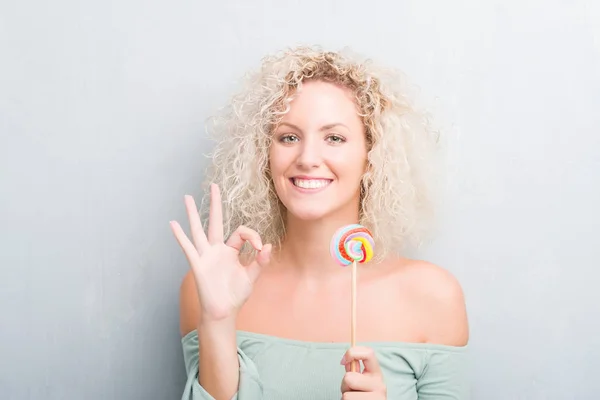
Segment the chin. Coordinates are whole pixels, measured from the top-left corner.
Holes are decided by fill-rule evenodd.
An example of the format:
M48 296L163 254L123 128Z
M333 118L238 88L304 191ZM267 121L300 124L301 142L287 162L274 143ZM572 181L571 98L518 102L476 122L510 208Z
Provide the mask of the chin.
M323 206L311 207L302 206L300 207L293 207L287 208L287 212L296 219L304 221L314 221L322 219L329 214L329 210L324 208Z

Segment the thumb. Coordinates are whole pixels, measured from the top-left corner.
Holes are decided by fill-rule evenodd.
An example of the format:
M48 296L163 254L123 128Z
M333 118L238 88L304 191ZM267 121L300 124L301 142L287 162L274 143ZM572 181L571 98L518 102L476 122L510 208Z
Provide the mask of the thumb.
M267 266L270 262L272 249L272 244L265 244L262 248L258 253L254 261L248 265L247 269L249 277L253 283L255 282L259 275L263 267Z

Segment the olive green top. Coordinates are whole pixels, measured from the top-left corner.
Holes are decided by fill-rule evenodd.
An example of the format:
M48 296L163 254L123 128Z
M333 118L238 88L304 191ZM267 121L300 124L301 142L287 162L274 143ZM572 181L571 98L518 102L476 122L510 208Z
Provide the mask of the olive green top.
M238 400L336 400L341 398L340 386L345 370L339 361L349 347L348 343L307 342L242 331L237 331L237 339L240 374L238 391L231 399ZM387 398L395 400L466 400L470 398L469 393L467 346L461 347L422 343L384 342L363 342L357 344L373 348L379 361L387 388ZM188 380L181 400L205 400L214 399L198 384L198 336L196 331L192 331L182 338L183 351Z

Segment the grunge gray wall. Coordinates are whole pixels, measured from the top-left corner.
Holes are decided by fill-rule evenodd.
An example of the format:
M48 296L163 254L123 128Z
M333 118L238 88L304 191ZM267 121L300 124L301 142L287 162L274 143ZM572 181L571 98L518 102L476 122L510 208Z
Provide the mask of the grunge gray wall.
M205 118L225 102L246 69L257 66L263 54L297 44L320 44L333 50L346 46L405 71L435 115L447 140L449 181L440 235L418 254L451 270L463 284L470 314L474 399L593 399L600 393L599 271L600 133L600 9L596 1L491 0L323 1L96 1L0 1L0 396L4 399L178 399L183 389L184 371L178 332L178 288L187 266L168 228L169 219L184 219L183 194L198 192L210 144L203 139Z

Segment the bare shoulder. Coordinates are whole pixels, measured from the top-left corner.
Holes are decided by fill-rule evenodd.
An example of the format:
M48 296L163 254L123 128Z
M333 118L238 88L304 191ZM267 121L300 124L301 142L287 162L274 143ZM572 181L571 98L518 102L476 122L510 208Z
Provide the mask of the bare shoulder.
M180 288L180 306L179 304L180 312L180 333L182 337L196 329L201 309L198 297L195 280L192 272L190 269L183 278Z
M419 260L410 260L404 259L399 261L396 275L399 279L398 283L407 294L415 308L414 315L418 316L420 324L423 330L423 336L427 342L455 346L463 346L467 344L469 339L469 327L463 290L459 282L454 275L447 270L430 262Z

